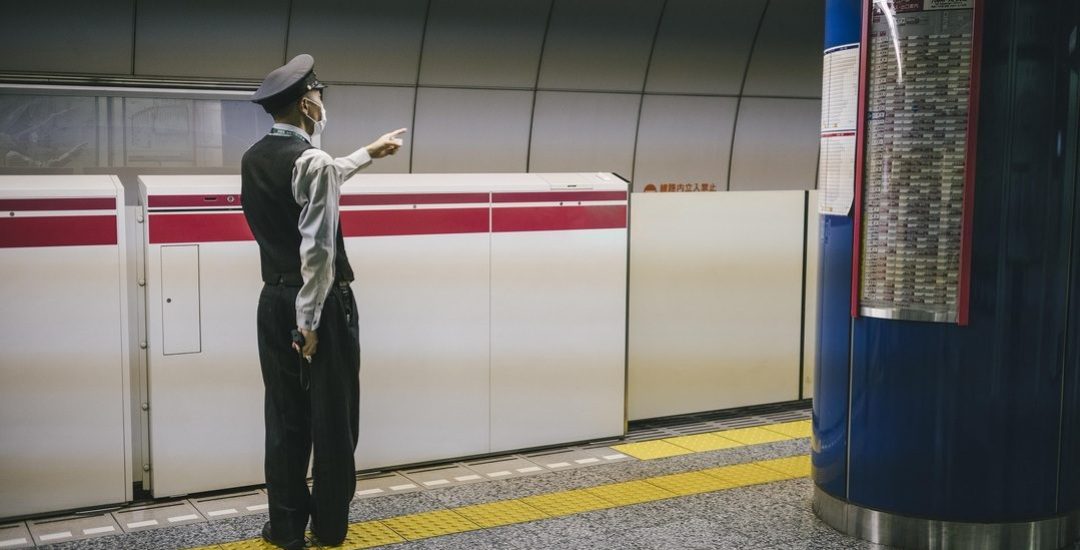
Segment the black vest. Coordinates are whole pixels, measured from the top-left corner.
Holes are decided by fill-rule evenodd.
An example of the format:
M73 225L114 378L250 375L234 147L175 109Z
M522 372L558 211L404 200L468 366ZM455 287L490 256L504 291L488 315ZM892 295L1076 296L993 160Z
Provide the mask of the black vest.
M241 163L242 207L249 226L260 248L262 280L269 284L302 285L300 252L301 236L298 227L301 206L296 203L292 191L292 175L295 162L302 153L313 146L298 137L267 135L250 147L244 155ZM340 221L335 242L335 279L352 281L354 276L346 255Z

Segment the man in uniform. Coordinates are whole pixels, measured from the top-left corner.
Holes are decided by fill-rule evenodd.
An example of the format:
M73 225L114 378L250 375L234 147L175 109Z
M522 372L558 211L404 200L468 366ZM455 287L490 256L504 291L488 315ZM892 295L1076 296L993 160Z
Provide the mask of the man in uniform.
M260 250L263 287L257 310L258 347L265 390L265 469L270 519L261 530L264 540L287 549L303 548L309 515L313 534L321 544L340 545L346 534L349 503L355 491L355 466L353 456L358 439L359 347L355 302L349 286L354 276L345 252L339 217L340 184L373 159L393 154L402 146L402 129L387 134L349 155L336 159L311 144L312 135L319 135L328 121L322 93L325 86L316 79L313 57L303 53L267 75L252 99L273 116L275 122L270 132L247 151L241 162L243 211ZM308 492L306 477L313 446L312 489ZM289 336L295 330L302 339Z

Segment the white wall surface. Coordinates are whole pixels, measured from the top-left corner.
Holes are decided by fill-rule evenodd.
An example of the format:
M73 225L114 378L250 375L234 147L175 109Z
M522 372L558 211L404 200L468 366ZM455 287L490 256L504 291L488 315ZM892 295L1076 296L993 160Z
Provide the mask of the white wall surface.
M798 399L800 386L799 373L800 357L804 191L702 194L635 194L632 202L629 337L629 416L632 420Z

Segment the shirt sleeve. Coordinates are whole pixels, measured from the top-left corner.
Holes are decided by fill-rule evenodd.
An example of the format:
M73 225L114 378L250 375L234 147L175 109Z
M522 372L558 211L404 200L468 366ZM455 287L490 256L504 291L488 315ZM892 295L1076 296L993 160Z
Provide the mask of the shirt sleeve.
M372 159L365 146L346 156L334 159L334 165L338 168L341 178L339 184L348 179L358 171L372 162Z
M300 155L294 166L292 185L293 197L301 208L298 226L301 235L300 254L303 283L296 300L296 313L297 327L315 331L319 325L324 302L331 288L334 278L335 242L339 220L340 186L343 180L341 169L328 154L318 149L309 149Z

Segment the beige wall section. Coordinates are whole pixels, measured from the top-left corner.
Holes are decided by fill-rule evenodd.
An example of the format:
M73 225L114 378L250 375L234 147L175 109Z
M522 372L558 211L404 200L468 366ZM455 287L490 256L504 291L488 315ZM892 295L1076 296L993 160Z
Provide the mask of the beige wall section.
M449 172L525 172L533 92L523 91L420 88L417 99L412 171L418 173Z
M806 228L807 232L806 258L804 325L803 374L802 380L803 398L808 399L813 397L814 378L817 348L818 300L819 263L820 257L820 231L821 217L818 213L818 191L808 191L808 203Z
M740 103L731 163L730 190L759 190L814 189L817 175L820 123L820 99L752 98L744 97Z
M726 190L729 158L737 99L728 97L645 95L640 118L634 175L634 190L641 193L648 184L659 185L663 183L708 183L716 185L717 190Z
M337 85L326 88L325 99L330 116L322 140L322 148L334 156L346 155L373 141L383 133L402 127L411 127L415 88L410 87L356 86ZM413 135L411 131L402 136L406 147L393 156L378 160L365 169L365 173L409 173L409 161L408 148L412 147Z
M618 94L575 92L538 92L534 110L529 168L530 172L615 172L626 178L631 178L633 158L635 129L641 96L634 94Z
M632 203L629 341L629 415L631 420L798 399L800 352L804 191L779 192L695 194L635 194Z
M186 79L222 81L224 86L248 86L300 52L314 55L319 77L332 85L327 93L332 117L324 145L337 155L371 135L407 125L411 129L404 154L371 167L380 172L612 170L632 180L640 192L648 183L707 184L718 190L812 189L816 170L824 0L404 0L387 3L373 0L104 0L100 2L55 1L43 4L23 3L0 18L1 83L8 72L93 73L138 85L146 80L177 79L176 87L183 91ZM245 147L271 124L268 116L239 98L220 112L224 149ZM16 115L1 133L15 134L50 114L52 103L27 92L6 90L0 84L0 104ZM90 129L82 109L64 111L49 131L75 146ZM241 150L215 155L205 146L197 161L175 161L166 166L237 170ZM119 135L137 130L129 120L97 121ZM210 124L189 125L190 139L203 144ZM92 151L78 159L82 166L107 167L109 162L87 160ZM135 165L116 152L113 161L130 168ZM108 160L107 146L96 156Z

